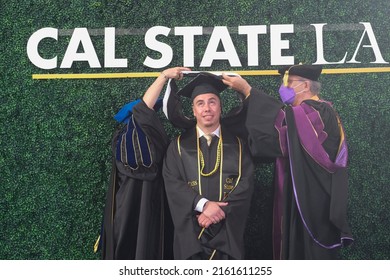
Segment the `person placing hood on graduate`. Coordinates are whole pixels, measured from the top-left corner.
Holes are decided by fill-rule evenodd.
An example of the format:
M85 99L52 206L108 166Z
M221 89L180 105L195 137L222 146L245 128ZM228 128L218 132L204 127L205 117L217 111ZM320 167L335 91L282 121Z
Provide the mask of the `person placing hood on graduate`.
M125 105L114 117L119 123L123 123L122 127L115 132L112 141L113 161L109 188L107 192L103 223L100 239L97 243L95 250L100 247L103 259L143 260L156 259L173 259L172 244L172 225L165 197L163 182L161 174L162 162L166 149L169 143L169 139L156 112L162 105L162 100L158 96L169 79L181 80L183 76L180 72L191 69L183 67L176 67L164 70L147 90L142 98Z
M253 173L254 169L250 154L242 140L230 132L228 127L221 125L221 113L222 109L220 94L226 87L219 78L211 74L201 73L176 93L181 96L192 98L192 109L195 120L193 125L179 114L174 112L172 108L181 110L180 102L170 106L170 120L182 127L186 126L186 131L172 141L168 148L164 161L163 174L168 202L174 226L174 259L244 259L244 232L253 190Z
M319 78L323 67L315 65L294 65L282 68L278 71L282 77L282 83L279 90L281 101L266 94L262 91L251 87L247 81L241 77L230 77L223 74L223 82L245 96L245 106L247 106L246 126L248 133L248 145L253 156L275 158L275 192L274 203L273 248L275 259L339 259L339 249L353 241L347 218L347 190L348 186L347 163L347 147L343 128L339 117L330 103L319 98L320 85Z

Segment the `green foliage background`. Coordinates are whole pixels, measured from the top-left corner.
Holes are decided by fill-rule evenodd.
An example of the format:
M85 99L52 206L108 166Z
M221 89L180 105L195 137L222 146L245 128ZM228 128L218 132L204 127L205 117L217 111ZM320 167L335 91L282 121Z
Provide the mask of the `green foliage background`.
M295 34L284 34L283 39L290 39L290 47L282 55L295 55L295 62L313 63L316 59L315 33L311 23L328 23L324 30L325 56L328 61L339 61L347 51L350 59L362 35L362 25L358 22L370 22L385 60L390 61L390 39L389 18L390 4L388 0L367 1L267 0L183 1L75 0L71 1L27 0L1 0L0 5L0 125L0 259L98 259L99 255L93 254L92 248L100 228L111 163L110 139L116 125L112 117L124 104L142 95L155 78L71 80L32 80L32 74L55 73L148 72L162 71L142 66L147 55L158 59L158 55L144 46L144 32L152 26L228 26L244 68L230 69L226 61L215 61L210 69L198 68L210 35L196 36L195 65L192 70L242 70L275 69L270 63L269 27L267 35L259 35L259 67L247 67L246 62L246 38L237 34L237 26L245 25L295 24ZM389 95L390 73L360 74L323 75L323 98L334 102L345 125L350 155L350 187L349 210L350 221L356 241L353 246L343 251L343 259L390 259L389 164ZM42 70L33 65L27 57L26 46L31 34L43 27L52 27L60 29L59 41L45 40L38 46L43 56L49 59L57 54L60 65L74 27L83 27L100 32L105 26L133 31L128 35L116 35L116 57L127 58L129 62L128 69L90 69L86 62L77 62L69 69ZM271 259L272 164L257 164L256 187L246 241L249 259ZM370 63L375 60L371 48L360 48L357 58L362 64L329 65L324 68L367 67L388 67ZM279 80L276 76L247 76L253 86L260 87L276 96ZM174 57L170 67L183 64L182 39L171 34L168 38L159 38L173 47ZM103 65L104 45L103 30L98 35L90 35L100 60ZM165 123L171 136L178 132ZM231 105L229 94L225 104Z

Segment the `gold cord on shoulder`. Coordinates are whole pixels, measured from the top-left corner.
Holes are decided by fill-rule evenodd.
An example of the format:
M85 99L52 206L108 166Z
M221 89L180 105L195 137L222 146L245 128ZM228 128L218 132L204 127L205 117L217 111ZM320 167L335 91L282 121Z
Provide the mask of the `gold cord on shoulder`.
M180 134L177 138L177 147L179 155L181 156L181 153L180 140L181 135Z

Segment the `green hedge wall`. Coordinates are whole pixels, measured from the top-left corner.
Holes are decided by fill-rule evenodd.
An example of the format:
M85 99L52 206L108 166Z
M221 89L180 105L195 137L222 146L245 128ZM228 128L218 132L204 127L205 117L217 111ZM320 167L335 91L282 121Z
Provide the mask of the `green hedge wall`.
M215 61L210 69L202 69L196 66L192 70L240 70L275 69L270 63L269 32L259 37L260 67L246 67L246 40L237 34L237 26L243 25L295 24L295 34L284 35L290 42L290 48L282 55L295 55L295 62L313 63L316 57L314 28L308 24L329 23L323 37L326 42L325 55L328 61L339 61L348 50L350 58L362 34L361 22L370 22L385 60L390 61L390 38L388 14L390 6L389 0L367 1L266 0L262 1L237 0L213 1L126 1L90 0L84 1L10 0L0 2L0 28L1 32L0 53L0 224L0 259L99 259L99 255L93 253L92 247L99 232L111 165L110 139L116 125L112 117L125 103L141 96L154 78L111 79L33 80L31 74L60 73L146 72L162 71L142 66L146 55L157 57L155 53L144 46L144 33L148 28L159 25L170 27L181 26L228 26L244 68L229 69L228 63ZM349 215L355 241L353 246L343 251L343 259L390 259L389 165L389 95L390 73L357 74L323 75L323 97L334 102L345 125L350 155L350 182ZM39 48L46 58L57 55L60 62L70 39L71 29L84 26L90 30L101 30L106 27L138 31L116 37L116 55L129 61L128 69L92 69L84 62L74 63L72 69L41 70L32 64L26 55L26 45L31 34L44 27L60 28L58 42L43 40ZM256 186L247 233L247 259L271 259L272 164L258 164L256 171ZM276 96L279 80L276 76L247 76L250 82ZM329 65L325 68L366 67L387 67L368 63L374 59L371 48L361 48L357 59L363 62L357 65ZM182 39L171 36L163 40L171 45L175 54L171 66L182 65ZM199 65L210 35L205 35L196 39L195 65ZM91 37L102 64L104 37L98 34ZM178 133L166 122L164 123L171 136ZM229 106L234 104L228 94L225 101Z

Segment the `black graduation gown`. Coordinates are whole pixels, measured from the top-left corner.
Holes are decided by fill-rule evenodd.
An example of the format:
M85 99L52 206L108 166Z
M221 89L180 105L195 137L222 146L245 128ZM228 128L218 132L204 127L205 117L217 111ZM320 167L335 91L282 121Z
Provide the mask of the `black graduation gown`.
M339 257L338 252L339 248L351 242L352 236L347 220L347 193L348 179L346 166L340 167L330 171L325 168L304 148L301 139L305 133L298 134L298 120L293 107L289 106L285 107L281 102L274 98L265 94L259 90L253 89L246 105L248 105L246 125L249 134L248 141L252 155L258 157L270 157L277 158L275 173L274 226L273 232L274 240L274 259L334 259ZM301 106L312 110L318 125L323 125L323 131L317 140L313 138L309 142L319 144L320 150L324 150L330 160L334 162L339 150L341 136L337 116L333 108L326 102L308 100Z
M164 162L163 173L167 197L175 229L174 236L174 259L187 259L208 258L211 252L215 249L217 253L217 258L230 259L242 259L244 255L244 245L243 238L246 220L248 215L253 187L253 164L248 150L243 143L242 150L241 174L238 170L238 162L239 156L237 138L229 133L225 128L221 128L223 143L223 166L222 185L220 185L220 169L214 174L208 177L201 176L201 188L199 184L196 138L196 129L195 127L180 136L180 145L176 138L168 148ZM202 229L198 224L196 217L199 213L194 210L196 205L202 197L215 201L225 200L229 203L224 209L227 218L215 225L211 225L201 236L199 241L198 237ZM200 148L204 156L205 164L205 173L213 170L216 160L218 137L214 137L209 148L203 136L200 140ZM232 187L238 181L236 188L232 191ZM226 199L222 198L227 195Z
M147 105L142 101L133 108L133 118L148 140L149 151L147 156L150 156L151 164L147 166L140 164L137 169L132 169L116 159L116 153L118 137L122 134L123 129L116 131L112 140L113 160L110 184L107 194L101 238L102 259L172 259L173 255L172 248L173 237L172 226L166 201L161 172L162 160L169 142L163 127L155 111L147 107ZM141 152L139 146L132 146L139 156Z

